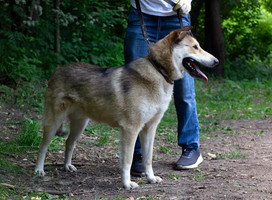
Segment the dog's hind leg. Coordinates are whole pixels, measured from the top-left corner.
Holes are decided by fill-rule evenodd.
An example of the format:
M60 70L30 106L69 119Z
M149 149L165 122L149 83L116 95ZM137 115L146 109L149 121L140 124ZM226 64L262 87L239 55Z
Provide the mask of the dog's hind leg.
M158 183L162 182L162 179L158 176L154 176L154 173L152 167L153 146L156 130L159 123L162 117L162 114L157 114L152 120L147 123L140 133L140 137L142 149L143 159L143 167L145 171L146 176L149 183Z
M39 150L37 162L35 169L35 173L36 173L41 176L43 176L45 175L44 168L44 164L46 153L48 149L48 147L51 141L55 135L57 129L65 118L64 113L60 115L56 116L52 113L54 112L48 112L48 110L43 123L43 138L39 148Z
M68 135L68 131L64 129L63 124L62 122L60 126L57 130L56 133L56 135L60 137L64 137L64 136Z
M140 130L140 128L136 128L135 126L127 126L122 128L121 137L120 154L120 166L122 179L123 187L128 190L131 189L133 189L139 187L137 183L136 182L132 182L130 176L130 172L132 161L134 148L136 140L137 137Z
M70 122L70 133L66 141L65 160L64 164L64 168L67 172L68 171L72 172L77 170L75 166L73 165L72 164L72 156L74 148L75 148L76 142L78 139L80 135L84 130L87 125L89 120L88 118L83 116L76 113L74 113L69 116Z

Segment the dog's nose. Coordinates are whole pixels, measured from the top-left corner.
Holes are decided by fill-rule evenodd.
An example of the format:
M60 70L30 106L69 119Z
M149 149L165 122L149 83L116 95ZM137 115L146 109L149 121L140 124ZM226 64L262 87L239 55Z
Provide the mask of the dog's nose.
M217 59L215 59L214 62L213 66L215 66L219 64L219 60Z

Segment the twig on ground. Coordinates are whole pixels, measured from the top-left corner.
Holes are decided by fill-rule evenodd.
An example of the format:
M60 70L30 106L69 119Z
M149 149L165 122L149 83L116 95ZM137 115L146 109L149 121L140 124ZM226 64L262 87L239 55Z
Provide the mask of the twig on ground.
M15 189L16 186L10 184L4 183L0 183L0 185L6 187L10 189Z

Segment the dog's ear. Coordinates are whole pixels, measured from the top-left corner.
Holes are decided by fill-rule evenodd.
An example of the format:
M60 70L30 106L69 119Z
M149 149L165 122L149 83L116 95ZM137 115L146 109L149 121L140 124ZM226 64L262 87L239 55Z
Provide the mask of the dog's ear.
M183 27L179 30L184 31L189 31L193 29L193 26L186 26L184 27Z
M183 40L183 39L187 34L188 36L188 31L181 31L179 35L178 40L179 41Z
M194 27L190 26L187 26L183 27L175 31L173 31L172 35L171 33L172 37L173 38L175 39L171 41L175 41L175 43L179 42L179 41L183 40L183 39L186 35L190 34L190 30Z

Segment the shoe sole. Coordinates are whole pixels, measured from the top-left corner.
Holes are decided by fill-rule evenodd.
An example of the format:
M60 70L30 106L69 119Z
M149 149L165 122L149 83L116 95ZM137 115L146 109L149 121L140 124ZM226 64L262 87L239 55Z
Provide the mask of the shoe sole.
M144 172L140 173L142 172L137 172L131 171L130 174L135 177L144 177L145 175L145 173Z
M201 154L200 155L195 164L190 165L186 166L178 165L175 166L174 169L179 170L188 169L192 169L197 168L199 164L203 162L203 158Z

